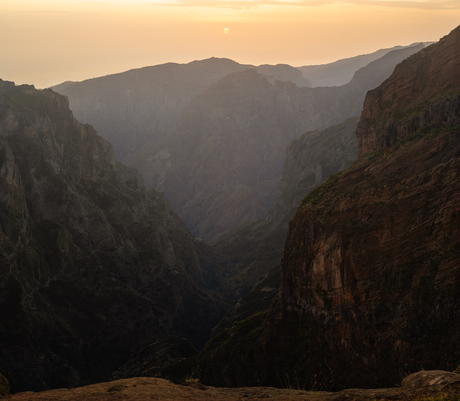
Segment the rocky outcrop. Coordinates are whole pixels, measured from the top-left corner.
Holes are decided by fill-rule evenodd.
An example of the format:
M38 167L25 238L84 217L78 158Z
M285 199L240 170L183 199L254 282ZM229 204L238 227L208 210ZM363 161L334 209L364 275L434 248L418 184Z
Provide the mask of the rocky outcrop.
M203 382L211 384L240 385L281 382L286 377L310 386L317 381L329 388L364 387L382 387L399 382L406 372L431 369L453 370L458 364L460 273L459 215L460 211L460 129L458 123L460 26L442 40L398 65L393 75L367 97L358 133L361 157L349 169L332 177L304 199L289 227L282 264L282 278L279 296L267 312L254 315L226 330L209 342L202 354L199 369ZM383 99L392 99L401 106L390 106L391 124L386 124L388 114Z
M297 401L301 400L310 401L368 401L377 400L386 401L395 400L408 401L416 399L422 401L429 401L435 399L439 401L457 400L460 389L460 375L454 373L441 371L423 371L408 376L402 382L400 387L395 387L375 389L349 389L338 392L329 392L315 389L309 390L292 388L254 387L232 388L224 388L205 386L195 380L181 385L174 384L164 379L139 377L96 384L84 387L72 389L61 389L35 393L29 392L14 394L9 398L13 401L46 400L71 401L80 400L91 401L113 400L128 400L139 401L152 399L152 394L163 400L179 400L186 399L191 401L207 400L235 401L245 399Z
M328 392L315 389L311 391L293 388L248 387L240 388L220 388L205 386L195 380L181 385L176 385L164 379L140 377L101 383L84 387L72 389L59 389L39 393L27 392L14 394L9 398L13 401L27 401L31 400L40 401L68 401L72 400L99 401L110 399L115 400L131 400L136 401L151 400L153 396L163 400L210 400L233 401L245 399L296 401L302 400L309 401L370 401L378 399L384 401L396 400L407 401L413 400L428 401L435 399L441 401L457 400L460 389L460 375L454 373L442 371L424 371L407 376L403 381L400 387L373 389L349 389L338 392Z
M26 85L16 87L13 83L0 81L0 345L2 351L0 370L9 379L13 391L57 387L68 387L99 380L133 356L145 346L170 334L185 336L197 347L202 346L222 314L223 304L207 290L219 281L220 269L210 247L196 240L173 210L164 195L155 191L145 191L139 173L116 162L112 146L98 135L91 126L81 124L73 118L66 98L50 90L40 91Z

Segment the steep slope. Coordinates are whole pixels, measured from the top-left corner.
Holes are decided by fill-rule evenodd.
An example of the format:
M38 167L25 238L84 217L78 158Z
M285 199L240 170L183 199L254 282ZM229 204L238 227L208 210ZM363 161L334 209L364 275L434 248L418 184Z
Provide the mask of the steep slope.
M385 49L381 49L372 53L339 60L328 64L303 66L298 68L302 73L311 83L312 87L320 87L341 86L350 82L356 72L370 63L382 57L391 51L398 50L413 46L418 44L414 44L409 46L397 46ZM430 42L424 46L431 44Z
M343 87L325 88L300 88L289 82L281 82L263 75L252 69L231 74L221 79L188 104L176 126L160 141L153 141L125 160L129 166L137 168L143 176L147 187L152 187L165 192L175 209L195 235L207 241L230 229L262 218L274 203L278 184L281 175L285 148L290 141L308 130L324 128L341 122L346 118L360 114L365 93L379 84L391 74L395 65L424 46L420 45L409 49L397 50L357 72L353 80Z
M327 180L331 174L335 174L351 165L356 159L358 151L356 133L357 117L348 119L341 124L324 129L308 132L289 143L286 149L282 175L278 188L275 204L268 212L266 216L258 221L235 228L217 238L212 244L215 252L223 268L225 280L219 288L220 292L227 294L234 302L244 295L273 267L279 265L283 254L284 244L288 229L288 225L302 199L312 190ZM270 287L275 286L271 282Z
M358 131L361 158L344 173L335 175L305 198L290 224L282 264L282 279L279 296L266 313L259 313L223 332L209 342L202 354L198 369L202 381L206 383L233 385L281 383L286 379L310 387L317 383L331 388L385 386L397 382L408 372L434 368L452 370L457 366L460 356L458 345L460 324L460 195L460 26L438 43L427 48L398 65L393 75L380 86L368 94Z
M145 192L139 174L116 161L112 146L98 135L91 126L81 124L74 119L68 107L68 100L50 90L38 91L27 85L16 87L13 83L0 81L0 345L2 352L0 371L9 379L13 391L75 386L79 384L100 380L148 344L172 333L184 337L198 347L202 346L220 317L223 309L222 303L205 289L216 285L220 272L211 248L195 240L163 195L155 191Z

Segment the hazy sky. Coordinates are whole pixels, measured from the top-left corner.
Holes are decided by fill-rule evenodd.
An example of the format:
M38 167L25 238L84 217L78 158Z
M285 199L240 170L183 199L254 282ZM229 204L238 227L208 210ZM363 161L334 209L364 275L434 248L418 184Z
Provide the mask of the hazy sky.
M460 24L460 0L208 0L103 0L89 1L67 0L0 0L0 79L32 84L39 88L50 86L68 80L80 80L171 61L182 63L213 57L226 57L242 63L259 64L271 64L284 63L297 66L325 63L397 45L407 45L414 42L438 40Z

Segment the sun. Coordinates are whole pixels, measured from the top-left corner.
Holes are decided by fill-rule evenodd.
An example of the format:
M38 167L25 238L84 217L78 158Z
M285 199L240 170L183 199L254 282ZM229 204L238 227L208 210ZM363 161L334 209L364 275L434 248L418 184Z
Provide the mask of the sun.
M229 28L224 28L224 33L227 34L229 33Z

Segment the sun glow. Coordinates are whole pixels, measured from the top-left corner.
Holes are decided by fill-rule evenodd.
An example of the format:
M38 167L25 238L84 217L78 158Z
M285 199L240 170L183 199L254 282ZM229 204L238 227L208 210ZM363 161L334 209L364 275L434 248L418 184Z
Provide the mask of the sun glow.
M242 63L259 64L271 64L284 63L296 66L330 62L342 58L372 52L378 49L417 42L437 40L455 28L460 20L460 6L457 1L392 1L356 0L352 3L345 0L339 2L319 0L286 1L200 0L98 0L93 2L72 0L46 1L15 0L6 2L6 7L0 7L0 45L3 51L0 57L0 78L45 87L67 80L79 80L124 71L128 69L168 62L184 62L211 57L226 57ZM214 33L223 31L226 37L224 42Z

